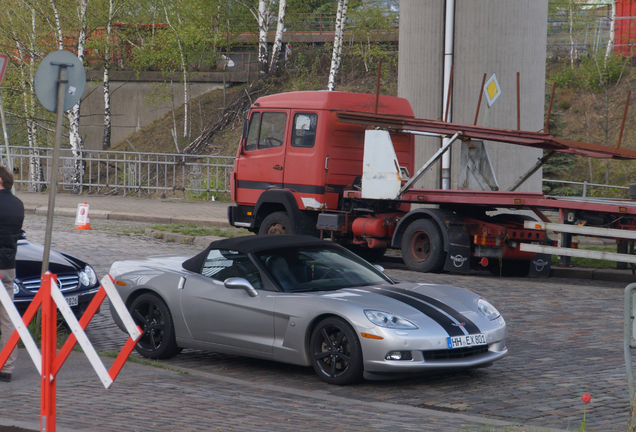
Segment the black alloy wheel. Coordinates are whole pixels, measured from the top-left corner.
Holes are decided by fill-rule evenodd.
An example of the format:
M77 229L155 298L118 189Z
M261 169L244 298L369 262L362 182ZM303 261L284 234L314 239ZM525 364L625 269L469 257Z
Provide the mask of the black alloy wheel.
M352 327L342 319L335 317L328 317L320 322L313 331L310 342L310 352L312 364L316 372L321 379L329 384L344 385L350 384L361 380L363 372L363 364L361 347L358 339Z
M135 347L136 351L144 357L152 359L166 359L174 356L183 350L176 345L175 334L173 322L170 312L166 304L157 295L147 293L137 297L129 309L134 321L142 330L142 335Z

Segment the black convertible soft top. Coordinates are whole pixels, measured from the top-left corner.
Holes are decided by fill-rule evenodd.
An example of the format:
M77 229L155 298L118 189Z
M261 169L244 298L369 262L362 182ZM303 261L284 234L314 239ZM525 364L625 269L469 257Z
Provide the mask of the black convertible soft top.
M212 242L205 250L191 258L183 262L182 267L187 270L198 272L201 270L210 250L215 249L221 249L234 250L246 254L267 250L291 247L297 247L313 245L334 245L334 243L316 238L311 236L301 235L251 235L242 237L228 238Z

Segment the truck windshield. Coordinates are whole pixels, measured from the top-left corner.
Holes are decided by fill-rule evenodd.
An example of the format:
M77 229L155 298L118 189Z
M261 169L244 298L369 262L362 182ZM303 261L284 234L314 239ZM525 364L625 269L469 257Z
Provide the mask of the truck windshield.
M324 291L380 284L384 285L393 283L390 278L368 263L349 251L341 247L319 246L306 246L308 247L288 248L265 251L255 255L273 280L286 292Z

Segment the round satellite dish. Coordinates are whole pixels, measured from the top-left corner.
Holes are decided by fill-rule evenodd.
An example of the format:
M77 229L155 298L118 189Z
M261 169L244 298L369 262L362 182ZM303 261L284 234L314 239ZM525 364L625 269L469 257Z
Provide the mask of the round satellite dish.
M60 50L48 54L42 61L37 70L34 81L36 95L39 101L46 110L53 112L57 112L57 101L58 83L61 67L66 66L66 79L64 104L63 111L71 109L81 98L85 89L86 83L86 73L82 62L72 53L64 50Z

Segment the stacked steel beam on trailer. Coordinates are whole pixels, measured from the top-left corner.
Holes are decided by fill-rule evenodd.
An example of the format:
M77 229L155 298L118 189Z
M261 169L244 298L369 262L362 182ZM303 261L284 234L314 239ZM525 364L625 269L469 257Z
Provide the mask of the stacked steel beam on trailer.
M457 132L461 132L461 139L465 141L472 139L493 141L567 153L596 158L609 158L622 160L627 159L636 159L636 150L618 148L589 143L571 141L555 138L550 134L541 132L519 131L478 126L458 124L432 120L411 118L397 116L345 111L338 111L337 116L338 122L372 126L389 130L393 132L404 133L421 132L452 136Z

